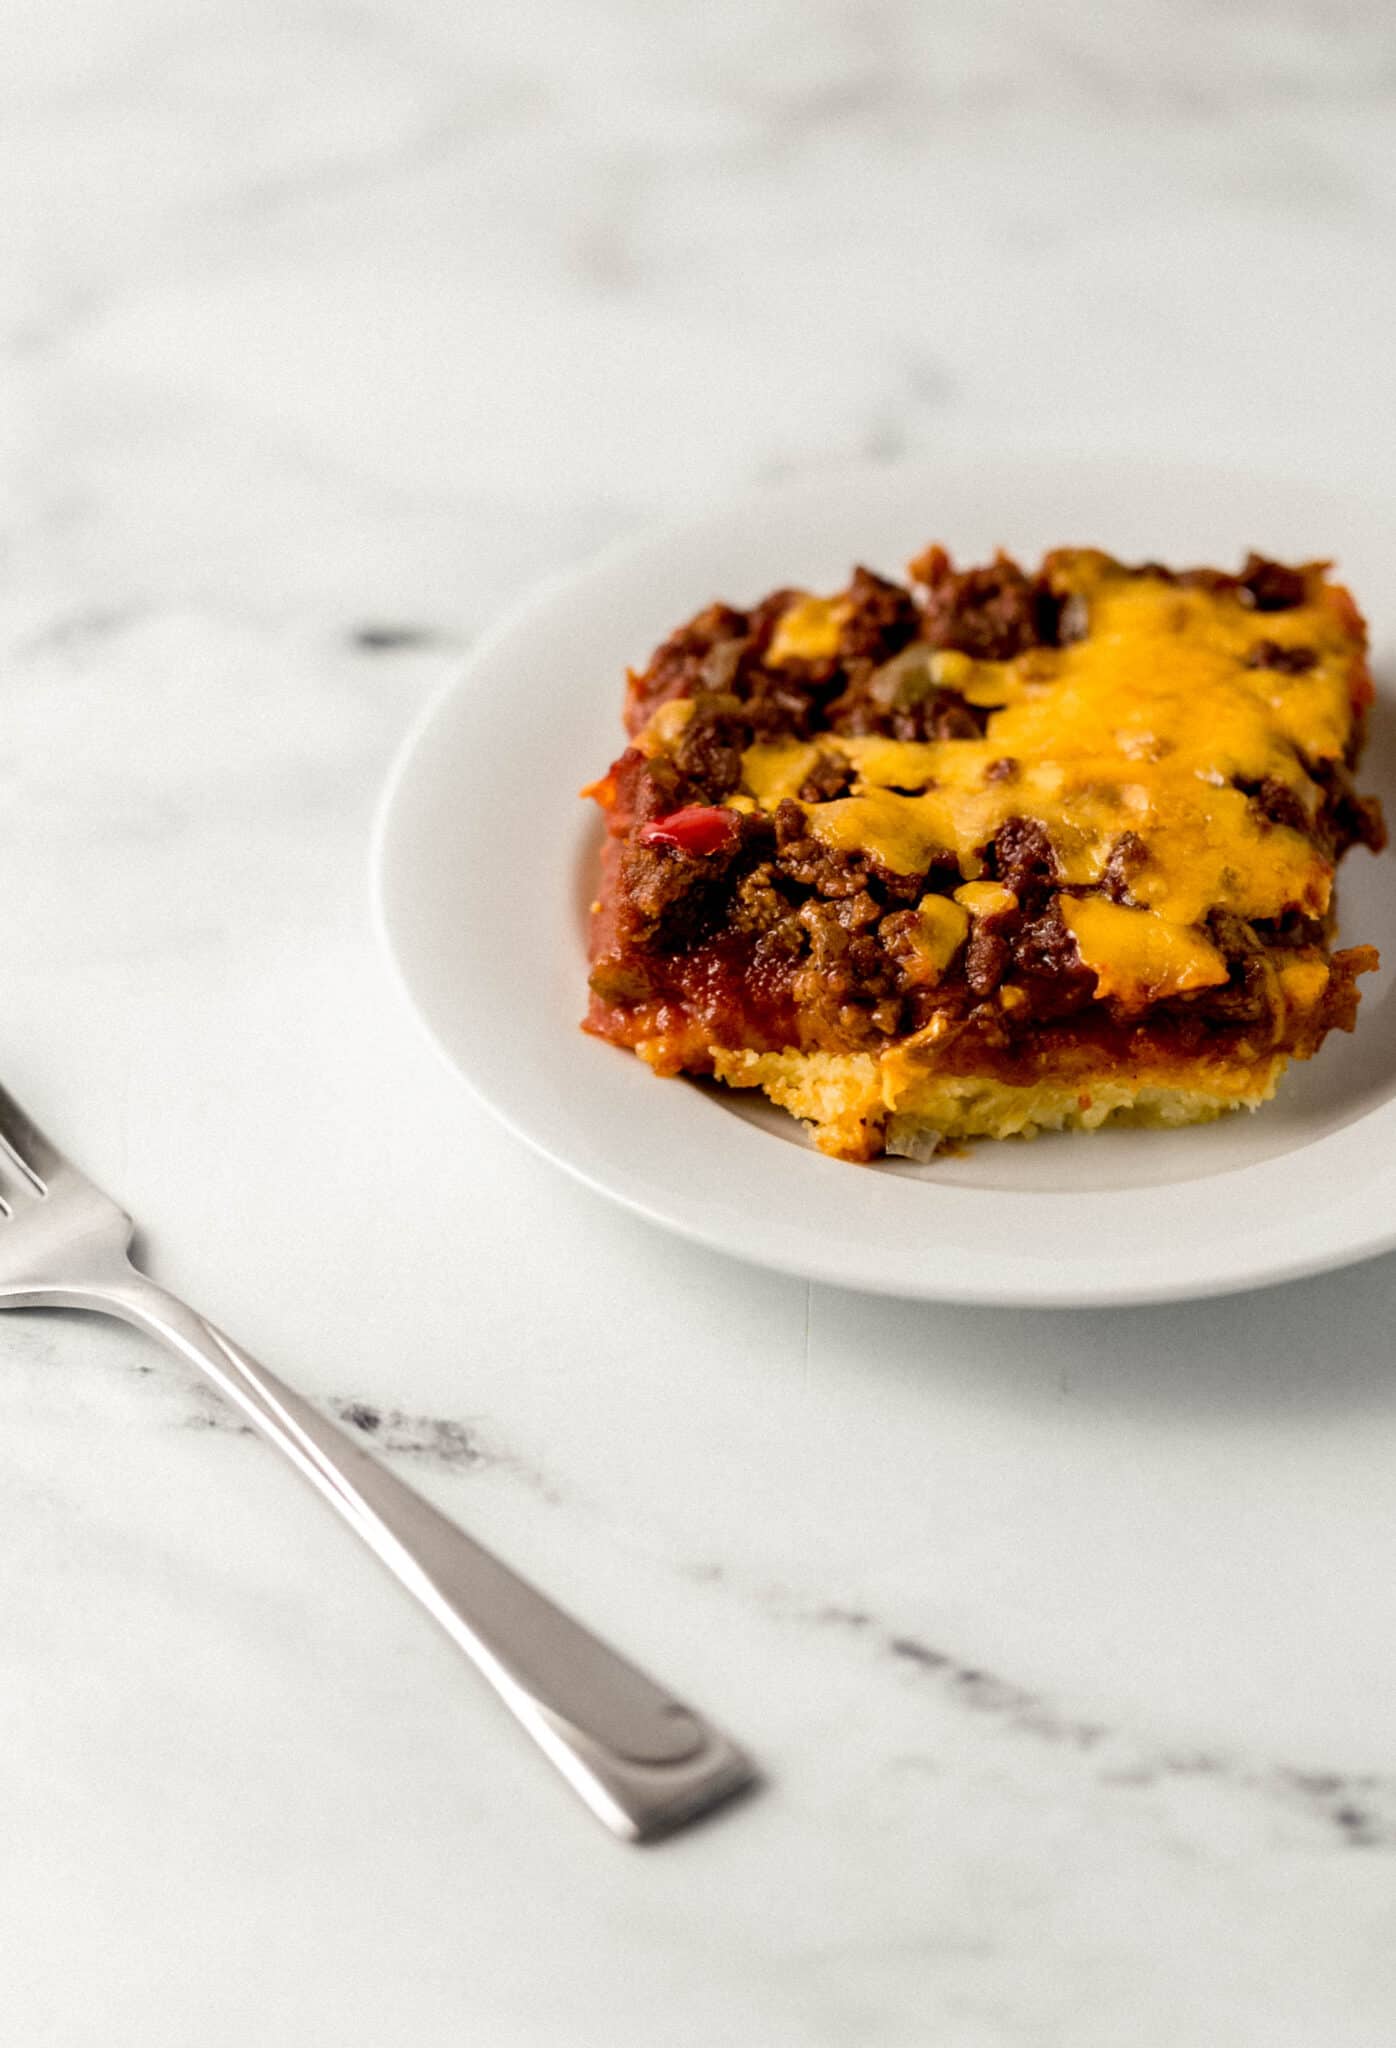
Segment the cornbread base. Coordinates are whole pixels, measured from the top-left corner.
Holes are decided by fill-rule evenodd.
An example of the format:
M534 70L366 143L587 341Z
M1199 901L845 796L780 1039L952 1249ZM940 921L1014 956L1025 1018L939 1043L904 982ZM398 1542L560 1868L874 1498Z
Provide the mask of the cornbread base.
M1013 1083L983 1076L927 1073L908 1076L898 1055L729 1051L713 1048L713 1072L718 1079L735 1088L756 1088L806 1125L818 1150L846 1160L867 1160L881 1153L926 1160L943 1144L982 1138L1033 1138L1043 1131L1096 1130L1108 1123L1173 1128L1210 1121L1237 1108L1255 1109L1272 1097L1289 1060L1279 1053L1243 1065L1237 1062L1189 1062L1184 1072L1166 1065L1127 1074L1118 1068L1074 1074L1070 1079Z

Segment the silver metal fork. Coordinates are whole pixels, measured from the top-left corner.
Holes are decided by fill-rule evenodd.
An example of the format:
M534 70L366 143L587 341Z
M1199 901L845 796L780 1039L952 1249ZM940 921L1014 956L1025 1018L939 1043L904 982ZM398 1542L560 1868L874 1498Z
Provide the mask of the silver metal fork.
M199 1368L306 1477L456 1642L591 1810L618 1835L631 1840L649 1839L685 1824L755 1781L751 1763L726 1736L639 1671L482 1548L204 1318L137 1269L128 1257L135 1230L131 1219L58 1151L7 1093L0 1089L0 1308L62 1307L108 1314L135 1325Z

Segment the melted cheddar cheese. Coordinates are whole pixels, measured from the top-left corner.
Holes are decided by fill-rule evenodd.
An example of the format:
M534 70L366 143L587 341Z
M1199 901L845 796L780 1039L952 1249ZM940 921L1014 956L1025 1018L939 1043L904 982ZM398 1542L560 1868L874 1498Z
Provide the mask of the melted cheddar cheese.
M793 660L814 661L831 657L837 652L841 629L851 610L846 599L803 596L787 609L779 619L768 653L769 662L779 667Z
M1225 980L1225 965L1199 928L1213 909L1264 921L1294 910L1323 918L1331 900L1333 866L1303 833L1260 816L1247 794L1263 782L1282 784L1312 817L1323 795L1308 769L1341 759L1353 723L1353 640L1342 613L1320 601L1264 614L1245 607L1234 595L1111 570L1101 557L1069 557L1068 574L1088 609L1088 632L1078 642L995 663L926 650L922 689L951 688L989 715L983 738L922 742L822 734L818 741L754 745L744 754L742 794L766 810L797 795L820 753L843 755L855 775L849 795L804 806L813 837L902 875L924 871L936 856L952 855L965 882L979 882L985 848L1010 817L1039 820L1050 838L1060 881L1073 893L1060 899L1083 961L1098 974L1099 994L1138 1004ZM838 601L800 597L781 618L771 659L830 652L838 639ZM1128 833L1134 840L1129 886L1138 910L1080 896L1103 880L1112 854ZM1252 664L1260 641L1313 650L1313 665L1299 672ZM977 915L990 913L963 888L957 900Z
M1124 906L1098 897L1062 898L1062 914L1075 939L1082 963L1097 975L1097 993L1101 998L1116 997L1127 1003L1149 1002L1228 981L1227 963L1215 946L1197 928L1176 923L1153 911Z
M912 967L908 978L921 985L933 985L941 978L967 937L970 921L969 911L959 903L944 896L929 894L917 905L917 922L910 944Z
M954 900L973 916L986 918L1004 914L1017 908L1017 899L1013 892L996 882L974 881L963 885L954 892Z

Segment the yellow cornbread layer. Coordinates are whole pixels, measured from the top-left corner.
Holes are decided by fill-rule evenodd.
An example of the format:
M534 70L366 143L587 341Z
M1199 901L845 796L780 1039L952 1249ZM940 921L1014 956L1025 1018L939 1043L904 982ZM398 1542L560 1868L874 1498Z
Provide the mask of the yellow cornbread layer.
M886 1149L899 1153L929 1150L929 1137L948 1142L978 1138L1034 1137L1041 1131L1098 1129L1108 1122L1173 1127L1208 1121L1236 1107L1255 1108L1272 1097L1288 1061L1279 1053L1247 1064L1217 1061L1187 1065L1185 1086L1176 1068L1142 1069L1123 1078L1117 1069L1018 1085L983 1076L929 1074L909 1078L896 1058L880 1060L869 1054L728 1051L713 1049L715 1076L732 1087L762 1089L772 1101L805 1123L818 1149L843 1159L867 1159Z

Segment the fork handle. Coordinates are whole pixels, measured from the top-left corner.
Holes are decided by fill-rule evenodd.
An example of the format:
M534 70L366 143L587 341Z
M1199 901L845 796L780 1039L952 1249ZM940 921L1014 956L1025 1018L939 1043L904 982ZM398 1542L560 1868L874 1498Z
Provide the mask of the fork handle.
M637 1841L677 1828L754 1781L753 1767L730 1739L639 1671L467 1535L308 1403L181 1300L133 1270L111 1305L202 1370L262 1434L286 1454L469 1657L521 1724L597 1816L617 1834Z

